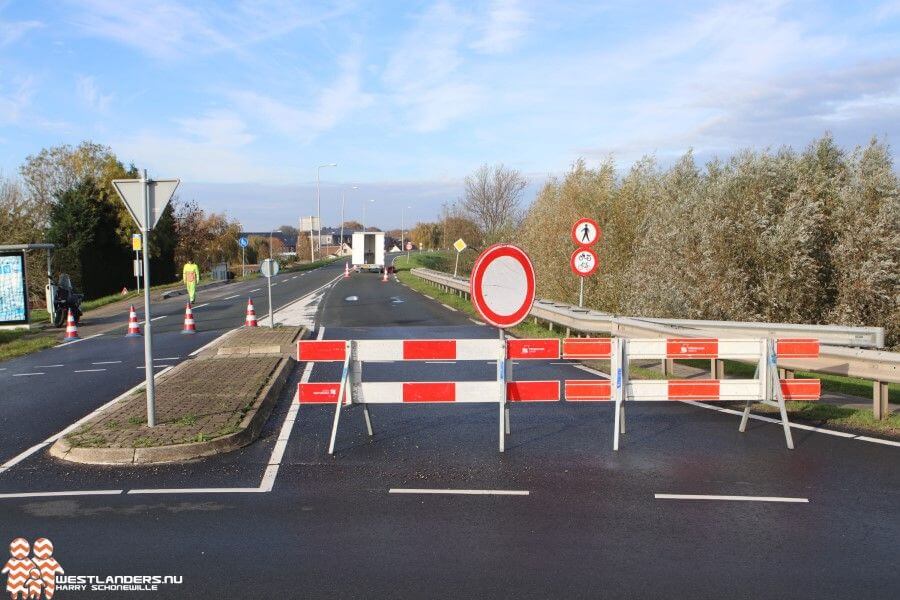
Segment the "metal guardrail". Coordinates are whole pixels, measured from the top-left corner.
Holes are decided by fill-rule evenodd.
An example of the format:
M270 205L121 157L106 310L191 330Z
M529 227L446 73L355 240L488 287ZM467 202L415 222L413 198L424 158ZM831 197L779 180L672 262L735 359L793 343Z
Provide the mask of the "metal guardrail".
M822 344L819 359L789 360L778 360L778 366L789 371L800 370L854 377L874 381L873 400L876 419L886 415L888 406L888 382L900 384L900 353L870 348L884 344L884 328L769 323L733 322L673 319L654 319L623 317L553 301L538 299L534 303L530 316L557 326L584 333L605 333L622 337L722 337L726 335L753 337L799 337L818 338ZM414 275L431 282L465 294L470 293L468 280L430 269L416 268L411 271ZM865 348L847 346L868 346Z

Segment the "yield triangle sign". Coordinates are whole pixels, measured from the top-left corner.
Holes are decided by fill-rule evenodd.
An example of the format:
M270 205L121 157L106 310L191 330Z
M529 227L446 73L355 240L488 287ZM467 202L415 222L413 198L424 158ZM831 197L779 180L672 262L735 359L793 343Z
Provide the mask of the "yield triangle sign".
M178 179L164 180L150 180L146 182L148 187L150 222L145 224L144 215L143 181L139 179L113 179L112 184L134 220L141 230L150 230L155 226L169 202L180 182Z

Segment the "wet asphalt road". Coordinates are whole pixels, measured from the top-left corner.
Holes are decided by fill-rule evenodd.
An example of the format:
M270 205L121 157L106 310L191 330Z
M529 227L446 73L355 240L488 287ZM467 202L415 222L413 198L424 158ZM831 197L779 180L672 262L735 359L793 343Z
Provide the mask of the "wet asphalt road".
M796 451L787 451L779 426L752 421L747 434L737 433L738 417L679 403L645 403L628 409L628 429L619 453L612 452L612 407L607 404L514 404L506 453L497 453L497 407L489 404L372 406L374 438L368 438L358 406L343 413L335 457L325 454L334 410L332 406L304 406L298 411L272 492L133 493L141 489L229 487L251 489L260 485L291 403L289 388L258 442L240 451L188 464L124 469L66 465L38 454L0 475L0 495L25 491L112 490L114 495L0 497L0 539L48 537L54 542L58 560L71 575L181 575L185 582L155 592L94 594L59 591L56 597L489 598L893 598L900 580L895 558L900 531L900 448L795 430ZM338 282L325 297L319 316L325 339L493 337L496 333L393 282L381 283L376 276L362 275ZM365 379L490 379L494 373L491 364L417 365L380 364L364 373ZM659 500L656 493L791 497L808 499L808 503ZM593 377L573 366L534 363L515 367L520 379ZM505 490L529 495L434 495L389 493L391 489ZM331 381L335 365L316 365L309 380ZM302 366L295 371L292 388L301 377Z

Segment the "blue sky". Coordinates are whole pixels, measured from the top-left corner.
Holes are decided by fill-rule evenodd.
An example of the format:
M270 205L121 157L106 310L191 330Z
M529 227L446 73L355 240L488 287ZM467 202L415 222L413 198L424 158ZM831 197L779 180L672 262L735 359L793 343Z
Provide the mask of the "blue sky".
M847 148L877 135L894 144L900 133L900 1L870 2L557 2L501 0L478 2L310 2L288 1L205 2L100 0L0 2L0 171L10 176L26 156L47 146L89 139L110 145L122 160L148 169L153 176L182 178L181 192L211 210L224 211L253 230L290 222L315 210L315 165L336 161L338 168L322 169L323 220L338 222L341 189L348 189L347 218L361 219L361 202L371 199L369 224L396 228L403 205L409 221L434 219L442 202L459 197L462 178L483 162L503 162L528 174L530 196L548 175L562 173L579 156L593 164L611 154L623 169L641 155L653 153L664 163L691 147L701 160L745 147L802 146L828 130Z

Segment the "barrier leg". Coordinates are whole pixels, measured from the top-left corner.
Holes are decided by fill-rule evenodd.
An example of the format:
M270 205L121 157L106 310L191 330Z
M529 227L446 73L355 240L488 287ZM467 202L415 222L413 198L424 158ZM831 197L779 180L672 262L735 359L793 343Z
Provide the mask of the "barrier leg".
M769 371L776 401L779 408L783 428L787 447L793 451L794 446L785 404L784 396L782 392L777 368L775 368L776 362L776 356L770 342L770 367Z
M328 452L329 455L333 455L341 410L344 403L345 392L348 376L348 370L351 357L350 346L347 342L344 362L336 406Z
M620 435L624 433L624 409L625 389L627 372L625 368L627 365L625 351L625 339L619 338L614 341L611 364L611 376L614 377L615 385L613 397L615 401L614 424L614 440L613 447L614 451L618 451Z
M615 403L615 416L614 439L614 451L618 451L619 447L619 439L622 420L621 414L622 412L621 406L621 402L617 399Z
M510 405L504 393L504 399L505 409L504 413L505 425L505 434L510 435ZM507 360L505 376L507 381L513 381L513 360Z
M623 434L625 433L625 411L624 402L620 411L620 433Z
M505 434L508 435L510 434L510 409L508 405L508 403L505 408Z
M752 400L746 400L744 409L738 432L745 433L749 419ZM756 380L760 379L760 374L765 371L765 356L761 356L761 360L757 363L754 374L754 379ZM761 393L762 398L765 400L767 397L767 390L768 384L763 382Z
M367 404L363 403L363 411L367 432L370 437L373 436L373 432L370 415Z

